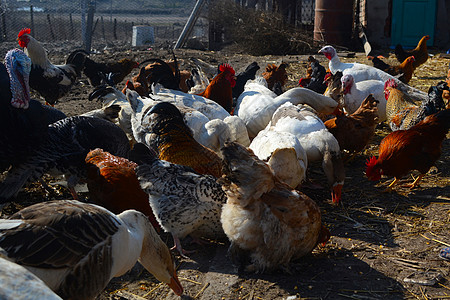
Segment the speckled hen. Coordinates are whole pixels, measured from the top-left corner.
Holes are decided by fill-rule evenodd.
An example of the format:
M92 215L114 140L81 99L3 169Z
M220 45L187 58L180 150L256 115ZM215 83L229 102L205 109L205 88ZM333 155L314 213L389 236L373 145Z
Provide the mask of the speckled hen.
M158 159L155 154L143 144L138 142L130 152L130 159L140 164L136 169L137 176L143 190L148 194L150 205L159 223L164 230L172 234L175 246L181 255L185 255L179 239L190 235L196 238L200 237L217 238L225 236L220 221L220 217L222 206L226 201L226 197L215 177L208 175L200 175L196 173L189 167L178 165Z

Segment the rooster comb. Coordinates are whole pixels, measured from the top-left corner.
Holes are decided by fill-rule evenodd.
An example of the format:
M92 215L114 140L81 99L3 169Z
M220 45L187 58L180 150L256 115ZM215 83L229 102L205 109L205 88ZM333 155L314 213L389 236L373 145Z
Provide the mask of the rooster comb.
M385 90L387 87L391 87L396 88L397 86L397 84L394 79L390 79L386 81L384 86Z
M222 64L221 66L220 64L219 70L222 72L227 71L233 74L234 76L235 72L234 69L230 66L232 65L226 64Z
M21 37L25 34L29 34L31 33L31 29L29 28L24 28L19 32L18 37L19 38Z
M373 156L367 160L366 163L366 176L370 178L374 175L374 168L377 162L377 158L374 156Z
M377 158L374 156L370 157L372 158L367 159L366 164L367 167L375 165L377 161Z

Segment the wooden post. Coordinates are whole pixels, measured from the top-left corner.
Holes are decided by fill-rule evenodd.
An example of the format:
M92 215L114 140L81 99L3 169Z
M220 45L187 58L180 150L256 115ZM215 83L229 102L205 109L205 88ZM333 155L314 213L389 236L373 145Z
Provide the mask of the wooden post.
M296 12L295 25L298 29L299 28L302 26L302 0L297 0L296 3Z
M2 18L1 17L2 25L2 34L3 40L7 40L6 19L6 14L4 11L1 16Z
M34 29L35 28L34 25L34 12L33 5L30 5L30 26L31 32L35 33L33 32L35 32Z
M92 2L90 2L88 8L87 21L86 28L85 45L85 49L88 53L89 52L91 51L91 47L93 30L92 31L93 25L93 21L95 10L95 8Z
M195 24L195 23L199 16L202 7L205 1L203 0L197 0L197 1L190 16L181 33L173 49L177 49L181 47L184 43L187 37L192 30L192 29Z
M92 30L92 33L91 33L93 37L94 34L99 21L99 18L97 18Z
M70 27L70 36L73 38L75 36L75 32L74 27L72 15L73 14L69 13Z
M49 26L51 36L52 40L55 40L55 36L52 26L50 14L47 14L47 19Z
M117 20L118 19L114 18L113 31L115 41L116 39L117 41Z
M102 15L101 18L101 22L102 30L102 34L103 40L106 40L105 29L104 20Z

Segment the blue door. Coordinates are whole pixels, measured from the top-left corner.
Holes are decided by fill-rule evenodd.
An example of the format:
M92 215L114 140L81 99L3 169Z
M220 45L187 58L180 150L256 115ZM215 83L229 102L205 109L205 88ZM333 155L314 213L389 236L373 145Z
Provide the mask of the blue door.
M431 39L427 41L427 46L432 46L434 42L434 38L436 17L437 0L393 0L392 11L392 30L391 41L392 47L399 43L405 47L415 47L420 39L425 35L429 35Z

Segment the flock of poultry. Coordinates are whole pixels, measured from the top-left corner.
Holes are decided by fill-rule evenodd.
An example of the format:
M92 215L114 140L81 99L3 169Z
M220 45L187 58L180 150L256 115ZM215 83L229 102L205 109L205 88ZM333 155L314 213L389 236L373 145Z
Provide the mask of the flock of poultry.
M259 66L254 62L238 75L229 64L221 64L210 78L202 68L179 71L175 56L172 62L155 59L147 60L147 66L126 58L114 64L94 62L82 49L74 51L63 65L53 65L47 58L46 50L31 34L30 29L23 29L18 36L19 45L26 50L13 49L9 51L0 67L0 123L0 164L7 177L0 183L0 204L10 202L27 183L39 180L48 191L52 190L40 177L46 173L64 174L74 199L44 202L27 207L0 222L0 263L2 267L0 293L10 299L27 298L24 294L47 299L94 299L112 278L124 274L138 261L159 280L167 284L178 296L184 292L177 276L169 249L156 232L163 230L173 236L174 246L183 257L190 252L183 249L180 240L189 235L194 239L227 237L231 244L229 249L230 259L246 272L260 272L280 268L288 270L290 261L310 253L317 245L326 243L331 234L322 223L320 209L314 201L298 190L307 178L308 163L316 161L321 162L333 203L340 203L345 177L343 154L357 154L367 146L380 122L388 123L393 132L384 138L379 147L379 156L368 159L366 173L369 180L379 180L383 175L396 177L389 187L413 169L422 173L410 186L414 188L441 154L441 146L450 126L450 111L443 100L449 98L447 82L440 82L426 93L407 85L414 70L428 58L425 36L409 54L399 47L395 50L401 63L393 68L374 56L372 66L355 63L341 63L333 46L325 46L319 51L329 59L328 71L311 55L307 77L300 80L298 87L282 91L287 79L286 64L268 66L261 76L256 76ZM63 112L30 98L30 88L36 91L50 104L54 104L69 91L83 72L95 89L88 98L101 100L103 108L79 116L67 117ZM79 202L74 186L81 181L87 183L91 203ZM134 69L140 67L139 74L127 81L122 91L115 87Z

